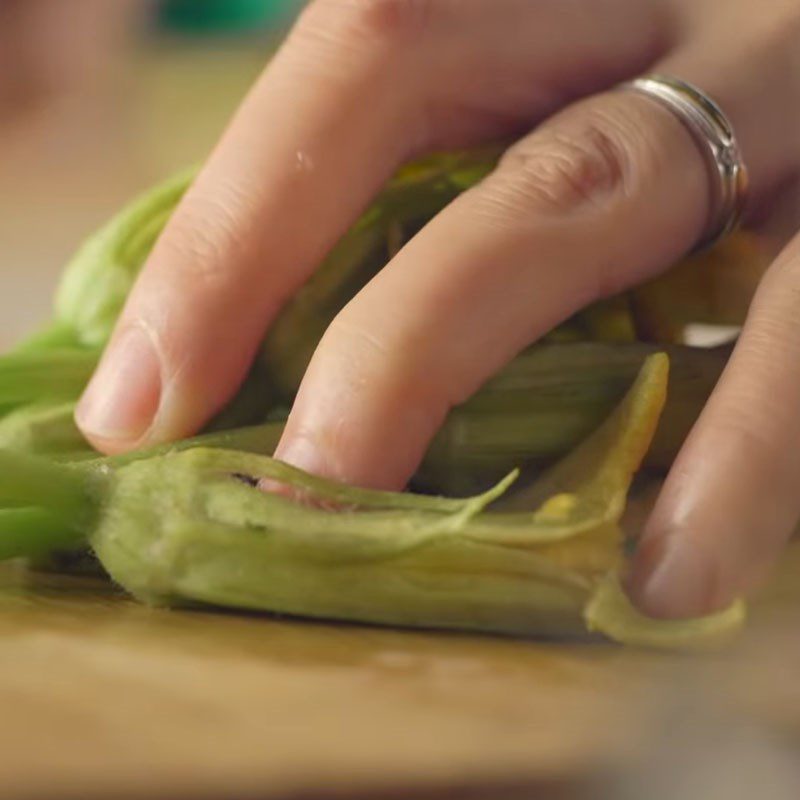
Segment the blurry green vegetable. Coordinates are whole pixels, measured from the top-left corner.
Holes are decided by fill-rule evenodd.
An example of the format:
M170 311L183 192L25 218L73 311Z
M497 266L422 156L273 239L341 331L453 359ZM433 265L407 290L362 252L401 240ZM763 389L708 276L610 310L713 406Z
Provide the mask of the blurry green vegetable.
M626 391L649 354L662 351L669 353L672 377L669 396L656 436L645 463L649 467L664 469L670 465L717 382L730 352L728 348L704 349L679 346L661 347L639 343L615 344L577 342L565 344L537 345L525 351L465 403L453 409L435 438L416 477L414 485L452 493L470 492L500 477L516 466L544 466L572 450L602 422Z
M78 348L48 347L37 347L0 357L0 406L15 407L30 403L39 403L51 401L65 401L75 399L79 396L88 381L96 364L96 353Z
M0 419L0 448L45 455L74 454L82 453L87 447L73 420L75 402L56 404L46 403L33 403L11 411Z
M77 343L98 350L106 343L137 275L157 239L194 176L194 171L188 171L173 178L135 200L83 244L67 266L56 295L54 325L66 338L73 337Z

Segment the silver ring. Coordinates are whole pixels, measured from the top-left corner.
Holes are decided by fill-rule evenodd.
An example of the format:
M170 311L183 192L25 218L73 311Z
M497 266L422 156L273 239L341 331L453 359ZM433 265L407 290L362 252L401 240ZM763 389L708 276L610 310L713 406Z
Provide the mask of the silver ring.
M670 76L652 74L621 84L620 89L634 91L654 99L673 113L690 133L702 151L707 163L711 185L711 201L707 225L700 240L699 248L709 247L734 230L740 222L746 201L748 186L748 173L731 123L716 103L701 90L689 83Z

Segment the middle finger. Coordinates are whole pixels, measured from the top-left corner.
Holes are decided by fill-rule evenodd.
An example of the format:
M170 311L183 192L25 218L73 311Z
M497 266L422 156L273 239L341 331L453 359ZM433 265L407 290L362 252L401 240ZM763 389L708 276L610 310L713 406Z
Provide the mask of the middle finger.
M616 92L583 101L552 119L510 150L494 174L459 198L423 231L341 312L324 336L303 381L277 456L305 469L350 483L397 489L409 478L450 407L463 401L520 350L583 305L613 293L671 263L699 237L706 220L708 181L701 153L679 121L666 110L633 93Z

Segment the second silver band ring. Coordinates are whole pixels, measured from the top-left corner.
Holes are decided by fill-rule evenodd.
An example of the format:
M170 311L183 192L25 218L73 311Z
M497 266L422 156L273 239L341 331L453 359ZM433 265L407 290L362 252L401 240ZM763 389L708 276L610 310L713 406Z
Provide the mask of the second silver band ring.
M648 96L672 112L690 133L702 151L708 167L711 193L708 221L700 242L700 247L710 246L733 230L740 221L746 201L748 181L747 170L731 123L716 103L698 88L689 83L673 77L653 74L624 83L619 88Z

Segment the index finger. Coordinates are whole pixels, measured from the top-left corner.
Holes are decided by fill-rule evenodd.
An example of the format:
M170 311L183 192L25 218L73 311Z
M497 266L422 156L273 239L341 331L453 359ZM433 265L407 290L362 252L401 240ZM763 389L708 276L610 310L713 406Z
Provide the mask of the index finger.
M325 21L302 22L254 86L158 240L126 304L108 348L80 406L76 419L86 435L100 450L115 452L192 433L224 404L243 378L264 330L286 299L298 288L405 155L408 120L401 93L388 93L389 71L402 72L400 64L381 64L382 47L364 38L346 61L336 50L338 31L328 24L332 43L313 42L307 29L322 30Z

